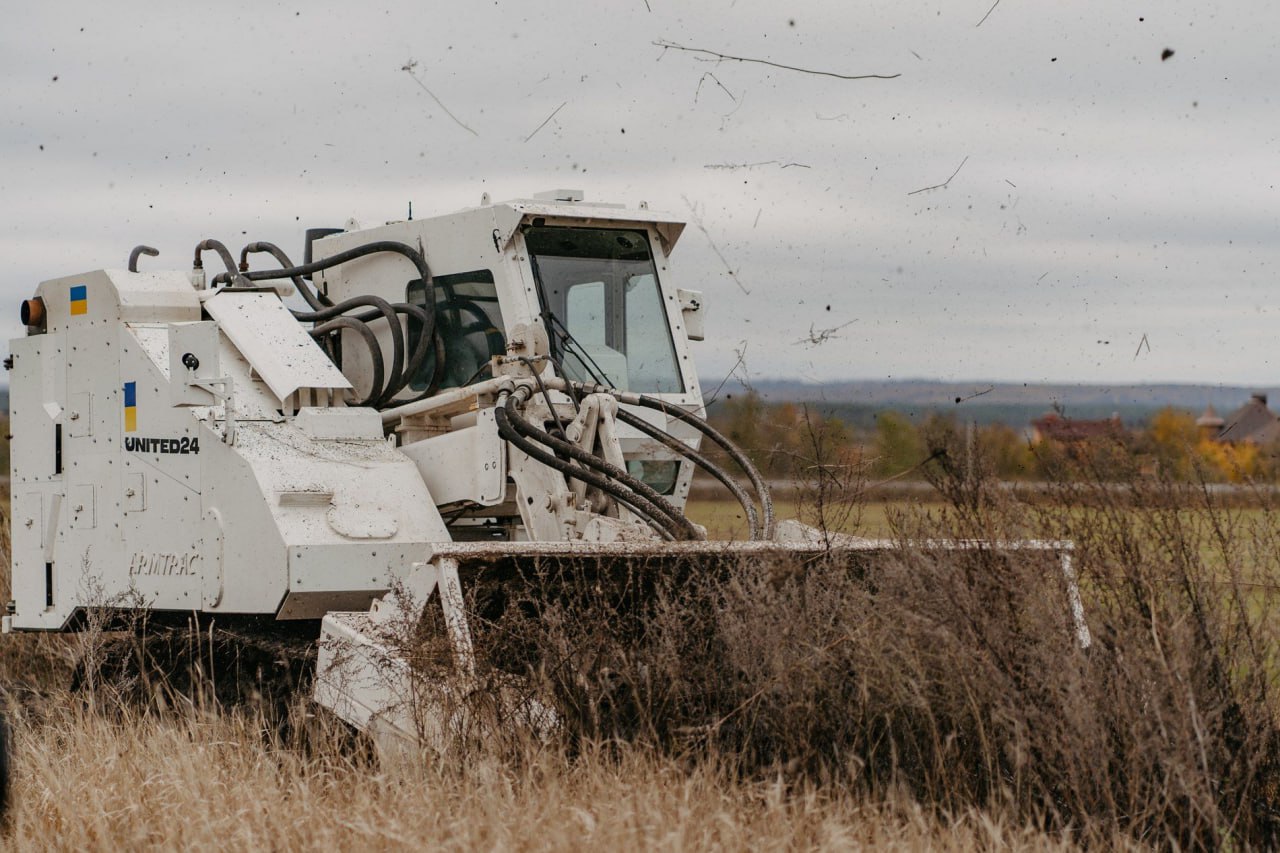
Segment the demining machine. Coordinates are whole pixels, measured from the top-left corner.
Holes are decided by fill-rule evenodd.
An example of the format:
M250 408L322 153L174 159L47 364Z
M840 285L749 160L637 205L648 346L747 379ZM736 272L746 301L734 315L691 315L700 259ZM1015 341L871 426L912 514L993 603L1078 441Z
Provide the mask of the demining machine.
M305 638L315 650L312 697L351 725L382 739L422 740L423 728L410 707L409 663L385 630L433 614L450 651L450 666L464 678L477 668L467 588L474 579L558 561L612 567L830 549L831 537L774 515L767 485L748 457L708 423L689 342L703 339L704 295L678 285L668 263L684 223L646 208L586 203L578 191L559 191L524 200L483 203L450 215L309 231L302 264L271 243L250 242L237 258L217 239L197 244L191 270L137 270L146 245L133 250L126 269L102 269L46 281L20 307L27 335L10 342L12 589L3 631L67 631L83 627L91 611L144 611L153 625L174 619ZM740 502L746 539L714 543L684 512L696 468ZM550 704L525 714L530 726L554 726ZM839 547L870 551L895 545L845 538ZM207 277L203 262L214 256L222 267ZM1020 543L1060 551L1065 543ZM270 260L254 269L249 256Z

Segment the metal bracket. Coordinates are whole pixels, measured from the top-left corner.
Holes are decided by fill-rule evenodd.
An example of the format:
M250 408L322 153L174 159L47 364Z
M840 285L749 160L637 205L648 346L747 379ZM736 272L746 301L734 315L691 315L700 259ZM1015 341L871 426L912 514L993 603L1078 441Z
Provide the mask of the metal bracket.
M195 378L195 370L189 366L185 382L187 386L195 387L210 392L223 405L225 429L223 440L227 445L234 445L235 431L234 392L234 380L230 377L221 377L210 380L199 380Z

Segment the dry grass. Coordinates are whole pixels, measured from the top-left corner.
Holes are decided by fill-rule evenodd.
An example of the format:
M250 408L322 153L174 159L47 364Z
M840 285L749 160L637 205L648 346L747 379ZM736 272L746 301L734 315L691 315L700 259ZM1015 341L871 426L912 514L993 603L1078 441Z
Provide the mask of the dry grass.
M750 780L713 760L690 762L640 745L568 751L522 742L515 749L424 754L419 762L383 766L352 741L347 730L300 702L294 716L305 717L305 737L281 740L277 724L251 711L189 708L164 714L121 701L108 690L91 697L68 689L75 660L103 637L23 634L0 638L0 678L13 737L14 795L2 837L5 850L248 850L591 849L884 849L888 850L1063 849L1067 843L974 808L949 815L932 814L905 797L871 802L844 788L766 779ZM8 559L7 517L0 528L0 558ZM7 572L0 582L0 596L8 597Z
M468 738L400 765L378 763L332 721L298 718L288 730L250 710L191 707L165 712L67 690L72 657L96 638L12 637L0 638L0 667L15 735L16 794L4 840L17 849L621 849L1054 849L1082 846L1197 849L1273 847L1280 839L1280 731L1275 690L1280 652L1270 595L1280 583L1280 547L1273 509L1238 511L1218 507L1207 491L1189 508L1185 492L1137 481L1118 490L1075 470L1056 501L1021 504L975 477L949 470L945 453L933 470L942 505L891 508L882 519L902 542L940 538L1073 538L1095 646L1087 652L1075 646L1059 576L1044 556L906 548L869 562L687 566L660 573L626 571L623 585L605 583L613 570L524 572L499 604L480 595L471 602L478 647L494 666L522 677L533 694L556 701L564 726L550 744L519 737ZM827 504L835 517L866 526L868 513Z
M386 769L341 754L334 741L305 752L272 744L251 721L231 715L154 720L132 717L116 722L71 708L40 721L20 721L18 743L20 793L8 840L20 849L92 850L141 849L297 850L538 849L966 849L1057 849L1063 845L1033 831L1016 829L975 811L953 819L935 819L912 807L867 804L841 790L788 787L780 782L746 782L708 762L690 768L641 748L568 758L548 751L516 763L481 754L424 761L415 766Z
M831 525L835 531L853 534L871 538L891 537L894 531L892 518L903 513L942 508L937 501L926 503L901 500L897 501L869 501L859 504L859 514L842 520L842 524ZM747 539L748 528L745 516L740 506L733 501L696 499L688 501L687 512L691 519L707 528L709 539ZM804 501L791 499L774 500L777 518L798 518L806 514Z

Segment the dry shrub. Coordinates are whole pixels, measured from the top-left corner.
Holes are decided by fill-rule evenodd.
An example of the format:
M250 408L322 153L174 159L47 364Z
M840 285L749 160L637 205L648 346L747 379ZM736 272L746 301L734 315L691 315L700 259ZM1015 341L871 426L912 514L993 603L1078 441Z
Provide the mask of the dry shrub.
M1280 560L1271 512L1220 510L1207 488L1193 507L1172 484L1100 481L1083 458L1061 486L1060 501L1027 506L996 487L943 436L934 436L932 481L948 502L942 512L899 514L896 548L875 552L757 560L556 561L504 571L503 593L473 602L483 657L522 677L536 695L554 697L570 743L632 742L696 762L710 755L748 778L781 775L799 782L848 786L875 800L900 794L950 813L980 808L1088 841L1111 843L1119 832L1138 842L1177 847L1273 846L1280 842L1280 742L1274 694L1278 645L1269 617ZM1072 623L1062 567L1054 551L948 547L945 541L1009 542L1024 539L1071 540L1093 643L1083 649Z

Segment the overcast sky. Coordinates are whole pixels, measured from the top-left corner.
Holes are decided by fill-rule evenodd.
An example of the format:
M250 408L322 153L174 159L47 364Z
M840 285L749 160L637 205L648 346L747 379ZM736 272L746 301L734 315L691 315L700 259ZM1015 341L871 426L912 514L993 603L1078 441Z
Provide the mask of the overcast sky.
M417 217L563 186L584 189L590 201L639 202L701 222L688 228L672 259L679 285L706 293L708 340L695 349L704 378L717 382L743 349L751 376L1113 382L1180 381L1267 384L1279 382L1280 114L1276 107L1280 5L1258 0L1233 4L955 0L909 3L622 0L618 2L9 3L0 30L0 332L18 336L17 305L42 280L124 263L132 245L149 242L163 253L145 267L188 268L194 243L213 236L236 248L251 239L273 240L300 257L304 227L402 219L411 200ZM895 79L840 79L654 46L659 41L842 75L899 74Z

